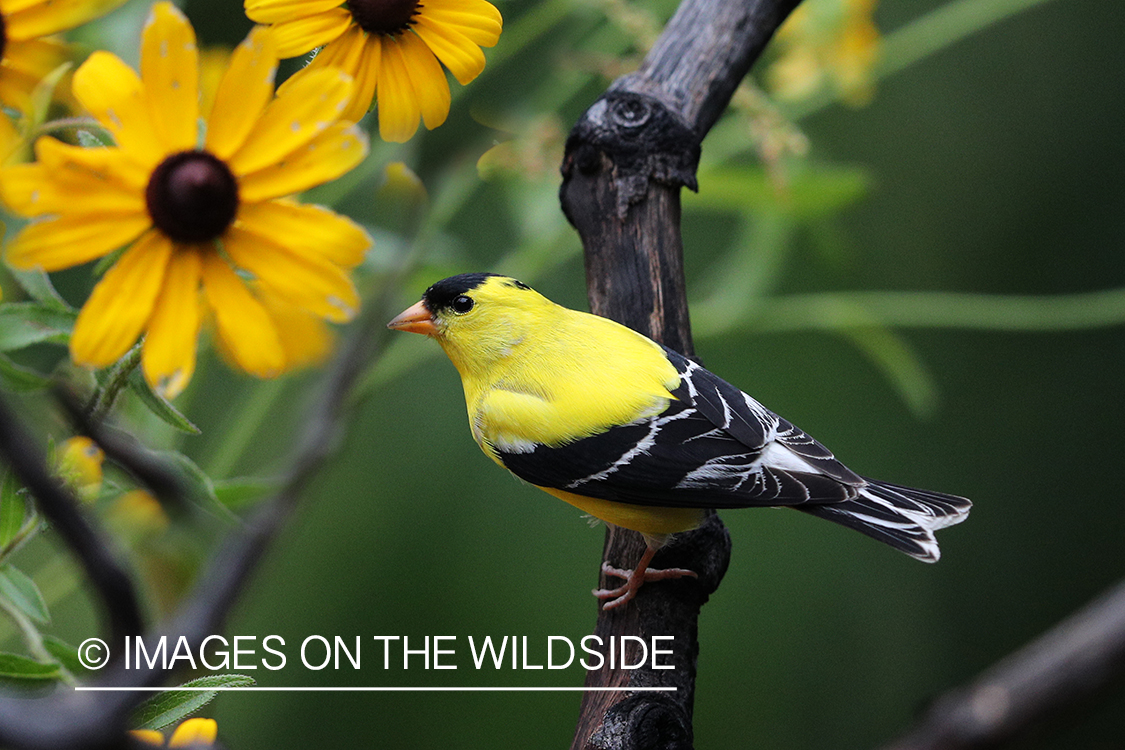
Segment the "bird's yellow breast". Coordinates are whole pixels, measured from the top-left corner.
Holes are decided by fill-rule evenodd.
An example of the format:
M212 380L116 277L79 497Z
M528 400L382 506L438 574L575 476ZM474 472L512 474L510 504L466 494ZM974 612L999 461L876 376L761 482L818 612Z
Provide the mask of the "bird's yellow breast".
M461 363L451 355L462 376L468 415L475 439L491 455L490 445L507 450L530 450L537 444L557 446L662 412L672 397L669 391L679 385L679 375L658 345L613 321L552 305L550 325L532 325L525 331L518 330L519 321L508 322L508 342L484 368Z

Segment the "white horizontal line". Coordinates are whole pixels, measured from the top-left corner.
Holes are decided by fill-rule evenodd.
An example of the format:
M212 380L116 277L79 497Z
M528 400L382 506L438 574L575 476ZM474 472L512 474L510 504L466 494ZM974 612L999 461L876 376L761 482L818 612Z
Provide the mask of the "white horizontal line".
M545 686L533 687L511 686L490 686L458 687L438 686L432 687L410 686L395 687L391 686L229 686L203 687L197 686L151 687L79 686L75 686L74 691L107 692L164 692L168 691L263 692L675 692L679 689L675 687L647 686L641 687L597 687Z

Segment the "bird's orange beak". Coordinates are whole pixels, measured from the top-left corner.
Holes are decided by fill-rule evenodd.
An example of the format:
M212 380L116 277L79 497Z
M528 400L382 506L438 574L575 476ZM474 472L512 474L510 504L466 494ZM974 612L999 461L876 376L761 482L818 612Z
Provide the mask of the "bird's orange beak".
M423 303L420 301L401 313L388 323L387 328L421 334L433 337L437 332L432 315L426 308Z

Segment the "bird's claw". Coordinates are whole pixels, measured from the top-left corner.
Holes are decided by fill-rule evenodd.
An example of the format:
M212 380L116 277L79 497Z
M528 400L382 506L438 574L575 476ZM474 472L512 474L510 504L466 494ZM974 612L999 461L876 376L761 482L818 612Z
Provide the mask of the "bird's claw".
M611 566L608 562L603 562L601 569L605 575L620 578L626 581L623 586L613 589L597 589L592 592L597 599L610 600L603 604L602 609L609 610L619 607L630 601L645 582L686 577L698 578L697 573L688 569L676 568L658 569L644 568L638 576L638 570L627 570Z

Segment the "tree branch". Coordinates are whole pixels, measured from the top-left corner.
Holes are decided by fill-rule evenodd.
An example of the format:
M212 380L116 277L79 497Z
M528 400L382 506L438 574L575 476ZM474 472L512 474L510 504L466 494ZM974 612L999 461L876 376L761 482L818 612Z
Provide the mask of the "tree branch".
M916 726L899 739L885 746L883 750L964 750L992 747L1048 716L1117 683L1125 669L1125 584L1124 580L1027 645L996 663L968 685L954 690L939 698Z
M742 78L798 0L684 0L638 71L618 79L583 115L567 139L560 199L564 213L578 231L584 245L589 302L594 313L617 320L688 356L694 355L687 307L680 230L680 188L695 188L701 140L721 114ZM602 637L675 635L675 670L601 670L587 674L587 686L675 686L674 693L585 692L572 750L600 748L691 748L693 740L692 718L699 609L717 587L729 563L730 539L718 516L712 513L700 529L679 535L654 560L654 567L687 567L699 573L699 579L683 579L643 587L635 600L617 611L600 611L595 633ZM609 528L603 558L626 568L638 559L645 546L638 533Z
M107 537L91 524L81 512L78 501L68 489L48 471L45 457L5 403L0 399L0 456L4 457L20 481L36 499L38 507L79 560L90 580L99 594L110 633L115 642L122 642L126 636L142 633L144 627L137 593L132 578L111 552L112 546Z
M292 514L307 483L333 453L351 406L350 392L361 369L373 362L386 331L382 321L388 316L386 294L368 304L353 333L324 378L319 402L314 404L294 452L289 471L278 493L260 505L243 526L231 531L177 614L160 632L146 634L146 638L165 636L174 644L182 635L196 652L204 638L222 630L226 617L274 538ZM65 689L36 700L0 695L0 746L17 750L100 750L135 747L125 731L131 714L145 694L137 692L80 693ZM13 457L13 466L31 466L20 477L42 501L37 473L44 473L41 457L24 457L30 442L24 435L11 433L12 419L6 410L0 410L0 452ZM160 685L170 676L171 670L136 665L128 671L119 663L106 668L96 685L116 687L143 687ZM103 555L87 564L87 573L96 583L118 567L104 554L104 542L88 531L66 540L81 554ZM114 615L130 611L117 592L98 585L108 609ZM130 465L139 460L144 475L144 452L121 443L119 455ZM123 635L140 633L138 628L114 627L114 644L123 645Z

